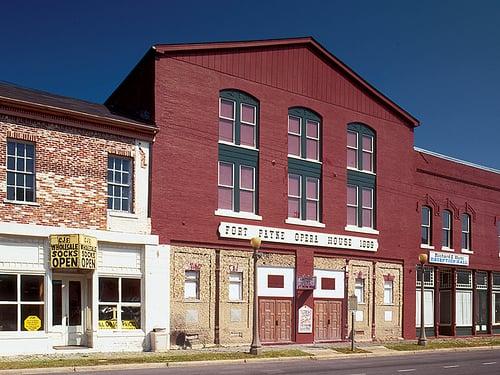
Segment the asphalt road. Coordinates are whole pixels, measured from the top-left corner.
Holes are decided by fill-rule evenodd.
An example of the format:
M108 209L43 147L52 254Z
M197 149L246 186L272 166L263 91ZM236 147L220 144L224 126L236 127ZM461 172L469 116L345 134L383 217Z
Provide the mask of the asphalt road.
M178 374L201 375L228 375L233 374L240 375L277 375L281 374L336 375L388 375L392 374L403 375L407 374L412 375L422 374L429 375L483 375L491 374L500 375L500 350L478 350L466 352L424 353L408 355L366 358L327 360L302 360L271 362L245 363L226 365L215 365L176 367L156 369L139 369L91 372L85 372L85 374L105 375L174 375Z

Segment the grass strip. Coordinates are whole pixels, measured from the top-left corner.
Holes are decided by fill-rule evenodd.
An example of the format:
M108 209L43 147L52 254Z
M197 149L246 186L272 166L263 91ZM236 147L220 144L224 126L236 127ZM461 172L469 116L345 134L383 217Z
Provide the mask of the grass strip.
M372 352L359 348L354 348L354 351L351 351L351 348L343 347L339 348L331 348L335 351L345 354L349 354L364 353L370 353Z
M202 361L227 360L261 358L271 358L294 357L308 356L311 354L295 349L287 350L274 350L266 351L257 356L242 352L216 352L180 354L170 352L168 353L145 355L133 355L121 356L117 354L113 356L96 356L64 358L53 358L47 357L46 359L0 360L0 369L4 370L11 369L41 368L58 367L73 367L122 364L155 363L181 362Z
M465 348L469 347L492 346L500 346L500 338L493 338L491 339L487 339L473 340L469 339L465 340L456 339L450 340L428 340L426 346L421 346L416 343L403 343L385 344L384 346L389 349L400 351L430 350L450 348Z

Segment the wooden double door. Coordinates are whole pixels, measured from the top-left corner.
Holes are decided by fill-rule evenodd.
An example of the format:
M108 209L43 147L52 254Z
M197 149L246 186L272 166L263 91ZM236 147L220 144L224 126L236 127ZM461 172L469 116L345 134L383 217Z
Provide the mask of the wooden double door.
M292 342L292 299L283 299L261 298L259 301L259 314L260 338L263 343L277 343Z
M314 341L334 341L342 339L342 301L326 300L316 300L314 303Z

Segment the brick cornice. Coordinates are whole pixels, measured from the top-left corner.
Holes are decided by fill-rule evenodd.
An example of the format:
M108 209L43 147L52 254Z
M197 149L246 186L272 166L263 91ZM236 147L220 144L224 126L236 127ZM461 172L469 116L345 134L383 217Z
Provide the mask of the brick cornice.
M144 124L144 125L132 122L104 117L53 107L26 102L4 97L0 97L0 113L12 116L47 122L76 128L111 134L149 141L152 141L157 131L154 127Z

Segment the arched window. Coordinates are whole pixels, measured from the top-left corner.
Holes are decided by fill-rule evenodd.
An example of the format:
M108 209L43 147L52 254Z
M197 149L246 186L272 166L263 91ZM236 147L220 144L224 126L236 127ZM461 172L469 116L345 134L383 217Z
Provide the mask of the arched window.
M461 215L461 228L462 226L461 232L462 236L461 240L462 250L471 251L471 224L470 215L465 213Z
M450 211L445 209L442 213L442 247L446 249L452 249L452 215Z
M216 215L257 219L258 205L258 140L259 104L258 100L247 94L237 90L221 90L219 97L219 139L218 162L218 205Z
M430 246L431 244L431 226L432 228L431 221L431 216L432 218L431 212L432 212L430 207L426 206L422 206L421 213L421 244L423 245Z
M353 123L347 125L347 223L346 230L369 232L374 232L376 225L376 194L375 157L376 153L375 140L375 132L367 126L359 123Z
M305 108L297 108L299 107L289 109L288 118L288 156L297 157L309 160L320 161L321 147L320 139L321 125L321 120L319 116L312 111Z

